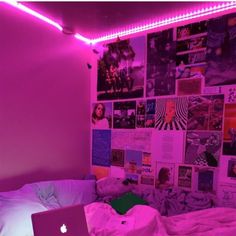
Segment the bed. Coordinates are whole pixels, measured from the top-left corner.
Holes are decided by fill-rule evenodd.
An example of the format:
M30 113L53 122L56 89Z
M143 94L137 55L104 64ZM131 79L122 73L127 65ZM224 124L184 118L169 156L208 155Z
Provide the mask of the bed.
M163 212L163 205L159 204L158 206L154 207L153 199L158 198L153 191L141 191L133 188L133 191L149 199L151 206L137 205L132 208L124 215L120 215L107 203L108 199L117 195L117 191L124 192L132 190L130 185L126 186L120 183L116 186L113 184L113 188L107 188L106 182L97 182L94 180L59 180L57 181L50 181L27 184L21 188L15 191L5 192L0 193L0 236L33 236L31 220L31 214L38 212L76 204L84 204L89 231L91 236L164 236L179 235L183 236L188 235L196 236L200 235L209 236L217 235L234 236L236 231L236 209L226 208L217 208L201 209L203 205L199 204L200 208L196 211L189 212L171 216L166 215L173 214L173 210L169 205ZM180 197L176 192L170 191L170 196L164 191L163 196L159 195L159 199L163 204L163 200L170 201L167 196L171 197L171 201ZM185 212L187 208L180 207L181 211ZM183 197L181 193L181 201L183 203ZM208 201L204 200L205 207Z

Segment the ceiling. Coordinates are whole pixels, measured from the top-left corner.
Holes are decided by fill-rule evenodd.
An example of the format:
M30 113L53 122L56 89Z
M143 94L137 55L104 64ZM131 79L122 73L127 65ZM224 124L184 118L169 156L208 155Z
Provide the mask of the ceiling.
M20 2L23 4L39 12L60 24L70 29L74 32L79 33L88 38L95 38L118 29L123 29L131 25L137 25L143 22L147 22L151 20L180 14L189 12L192 9L199 9L199 7L204 7L214 2L171 2L166 2Z

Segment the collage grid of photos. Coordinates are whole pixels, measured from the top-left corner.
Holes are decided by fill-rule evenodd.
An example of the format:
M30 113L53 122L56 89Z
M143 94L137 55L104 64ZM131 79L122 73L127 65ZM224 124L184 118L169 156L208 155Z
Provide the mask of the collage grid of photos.
M99 178L110 176L129 179L132 183L153 187L159 189L167 189L174 186L190 191L197 191L215 194L220 198L219 202L224 203L222 195L219 190L231 192L233 202L236 198L236 63L236 33L236 14L230 14L220 17L154 33L139 37L122 40L118 38L116 42L105 45L103 53L98 57L97 74L97 100L92 103L91 115L92 139L92 171ZM219 34L217 25L221 26Z

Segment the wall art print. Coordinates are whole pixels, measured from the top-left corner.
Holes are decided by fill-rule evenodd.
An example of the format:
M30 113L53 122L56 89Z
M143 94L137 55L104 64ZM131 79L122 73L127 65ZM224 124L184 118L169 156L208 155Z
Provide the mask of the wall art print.
M99 58L98 63L97 93L97 100L125 99L126 98L136 98L143 97L144 93L144 82L145 50L145 37L138 37L125 40L120 40L119 37L115 43L107 44L104 49L103 55Z

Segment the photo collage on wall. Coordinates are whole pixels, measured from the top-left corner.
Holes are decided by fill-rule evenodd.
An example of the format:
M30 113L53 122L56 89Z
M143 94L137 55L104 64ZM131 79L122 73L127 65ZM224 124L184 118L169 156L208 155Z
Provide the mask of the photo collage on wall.
M182 188L189 191L197 191L218 194L221 202L226 203L222 199L225 195L219 194L218 184L227 191L225 184L235 184L235 200L236 197L236 76L236 13L219 17L147 34L143 36L122 40L118 37L116 41L103 46L104 50L98 57L96 84L97 98L91 105L92 153L92 172L101 178L107 176L111 176L130 179L132 183L163 189L173 187Z
M177 28L177 34L176 57L176 90L178 96L186 95L201 94L202 92L202 86L204 82L204 78L206 66L206 55L207 33L207 21L203 21L191 24L180 27Z

